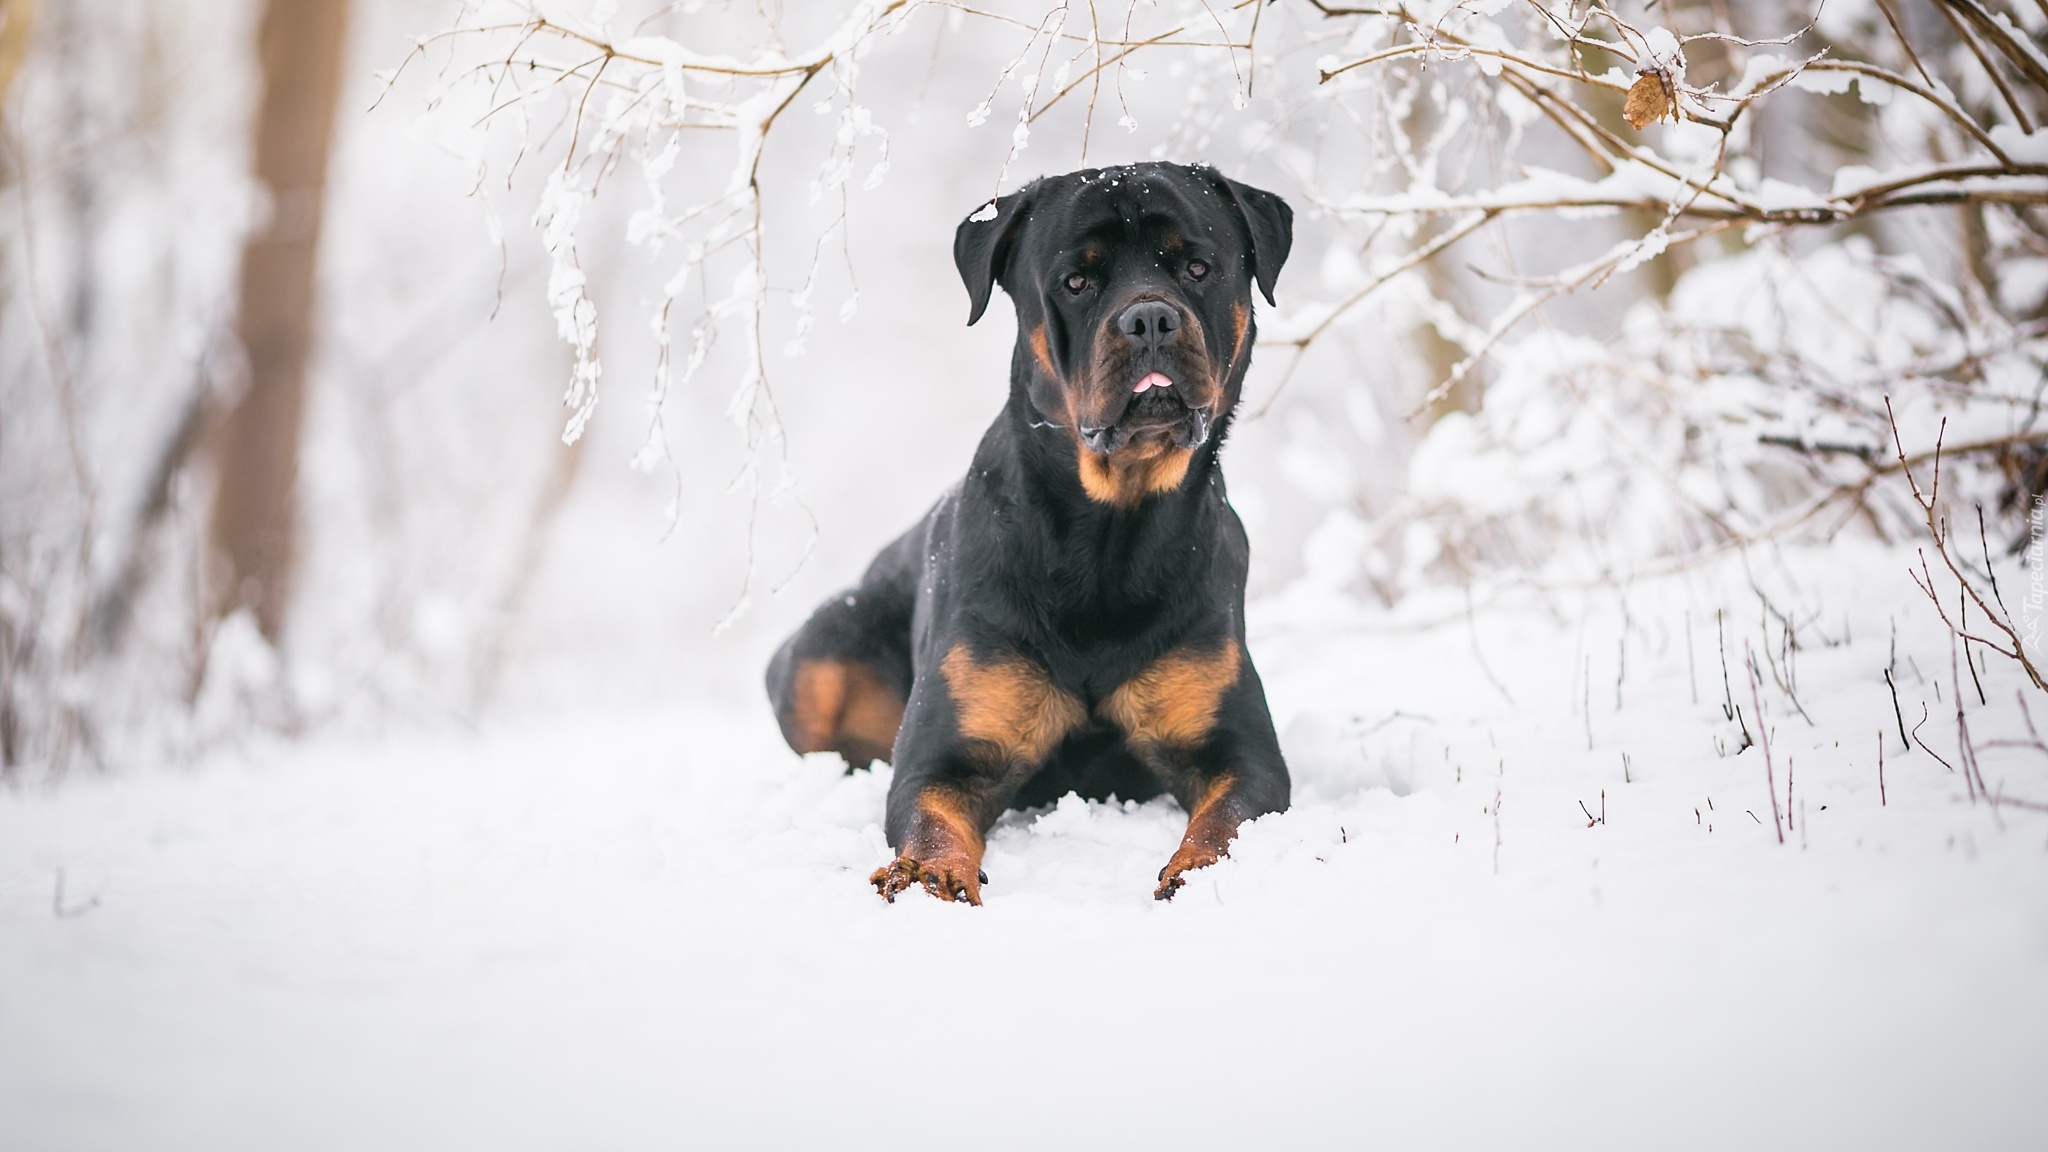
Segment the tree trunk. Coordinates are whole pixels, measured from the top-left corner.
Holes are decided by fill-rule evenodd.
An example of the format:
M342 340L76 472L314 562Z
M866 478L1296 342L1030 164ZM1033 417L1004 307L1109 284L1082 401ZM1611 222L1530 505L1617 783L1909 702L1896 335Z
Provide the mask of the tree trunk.
M6 95L25 55L33 32L37 10L37 0L0 0L0 106L4 106Z
M255 175L268 190L272 211L248 238L243 257L236 331L248 361L247 389L220 428L218 484L211 523L213 610L222 616L245 607L254 610L262 634L274 641L280 636L289 599L295 530L296 483L307 364L315 326L315 268L330 140L340 92L348 0L268 0L258 37L263 86L255 134Z

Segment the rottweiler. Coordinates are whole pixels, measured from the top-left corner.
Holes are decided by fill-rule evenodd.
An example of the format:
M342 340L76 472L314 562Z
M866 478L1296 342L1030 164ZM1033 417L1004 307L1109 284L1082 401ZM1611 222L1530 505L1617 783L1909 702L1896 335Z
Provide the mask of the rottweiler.
M1189 872L1223 858L1242 821L1288 807L1291 782L1244 635L1248 537L1227 499L1218 459L1254 346L1253 286L1270 302L1292 242L1292 209L1279 197L1200 166L1148 163L1047 177L983 205L957 227L953 253L977 322L998 283L1014 302L1018 323L1007 404L980 442L969 469L918 524L881 551L856 586L826 601L772 658L766 684L784 737L797 752L837 751L853 770L879 759L894 764L884 828L897 857L870 878L885 899L919 884L938 897L979 905L985 833L1005 810L1049 804L1067 793L1143 801L1168 792L1190 816L1183 842L1160 872L1155 898L1170 900Z

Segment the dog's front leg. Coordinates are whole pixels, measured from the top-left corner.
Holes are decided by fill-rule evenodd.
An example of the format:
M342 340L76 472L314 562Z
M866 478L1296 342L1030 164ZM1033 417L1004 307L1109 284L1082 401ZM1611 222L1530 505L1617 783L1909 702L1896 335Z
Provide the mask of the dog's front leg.
M1290 784L1257 675L1239 640L1232 637L1217 645L1186 647L1169 652L1111 694L1100 709L1105 716L1124 730L1130 747L1163 781L1190 817L1181 845L1160 872L1154 898L1169 901L1185 883L1184 874L1222 860L1243 821L1288 807Z
M897 789L892 788L888 825L897 855L892 862L876 870L870 877L879 894L892 903L898 894L919 885L938 898L979 905L981 885L987 881L981 867L986 827L980 812L985 806L954 785L918 780L898 800Z
M886 829L897 858L871 875L871 882L887 900L917 884L939 897L979 905L985 834L1021 786L1073 729L1085 721L1087 712L1075 698L1055 685L1043 669L1023 657L999 652L976 653L965 643L950 648L936 670L916 684L898 741L896 777L890 789Z
M1186 884L1185 873L1216 863L1228 854L1228 847L1243 822L1262 813L1268 806L1253 804L1240 776L1227 772L1190 778L1177 792L1185 792L1181 802L1190 815L1187 829L1177 850L1160 872L1153 898L1168 901Z

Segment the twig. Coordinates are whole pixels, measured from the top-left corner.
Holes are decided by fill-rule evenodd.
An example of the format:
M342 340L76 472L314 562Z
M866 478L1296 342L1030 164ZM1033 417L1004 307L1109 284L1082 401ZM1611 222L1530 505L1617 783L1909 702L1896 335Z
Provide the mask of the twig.
M1939 0L1942 6L1960 13L1980 35L1992 42L2037 89L2048 92L2048 64L2044 64L2038 48L2031 52L2015 41L2009 30L2011 26L1988 12L1978 0Z
M1758 742L1763 751L1766 767L1767 785L1770 795L1775 827L1779 844L1784 844L1784 831L1775 790L1774 775L1769 742L1769 728L1762 713L1758 688L1759 676L1745 640L1745 656L1753 706L1759 718Z
M1958 38L1971 52L1998 92L2024 133L2032 134L2033 126L2009 85L1996 66L1986 54L1973 31L1957 14L1959 10L1975 6L1957 3L1952 0L1936 0L1935 6L1951 24ZM2048 88L2048 76L2038 82Z
M1975 752L1970 739L1967 719L1957 666L1957 636L1951 634L1951 681L1954 687L1954 703L1957 729L1958 751L1958 761L1963 766L1967 789L1973 802L1980 794L1988 798L1989 790L1985 787L1975 762Z
M1818 727L1797 698L1789 653L1793 645L1791 639L1791 621L1775 609L1758 589L1758 594L1762 610L1770 615L1777 615L1784 629L1784 641L1787 651L1786 670L1781 674L1776 660L1771 653L1769 641L1768 616L1763 620L1764 654L1774 682L1794 708L1811 727Z
M1443 233L1341 301L1309 331L1286 343L1294 348L1294 354L1283 374L1254 417L1263 416L1272 406L1291 379L1307 348L1322 335L1340 318L1376 291L1406 272L1425 263L1460 240L1476 231L1497 216L1497 212L1482 212L1472 219Z
M1982 596L1948 549L1946 524L1936 509L1940 491L1940 465L1946 425L1945 417L1932 455L1933 475L1930 487L1923 492L1910 465L1889 395L1883 397L1886 417L1892 436L1899 468L1905 475L1913 501L1919 508L1928 536L1959 588L1959 595L1965 596L2009 643L2008 647L1968 633L1963 626L1951 620L1934 588L1923 550L1921 554L1922 573L1914 576L1950 631L1963 638L1975 640L1987 648L2020 664L2036 688L2048 693L2048 681L2026 653L2023 642L2007 615Z
M1725 635L1722 609L1716 609L1717 642L1724 682L1724 719L1735 719L1736 710L1732 700L1732 691L1726 658Z
M1893 11L1890 0L1876 0L1877 5L1899 42L1906 55L1925 82L1931 86L1934 82L1912 46L1899 19Z
M1986 531L1982 503L1975 505L1980 532L1980 545L1984 561L1986 575L1991 585L1995 600L2001 609L2010 617L2010 612L2003 603L1998 583L1996 579L1995 567L1988 553L1988 535Z
M1943 765L1949 772L1954 773L1956 767L1918 738L1918 732L1929 719L1927 706L1923 700L1923 719L1912 728L1912 742Z
M1910 744L1903 718L1898 698L1897 688L1891 674L1891 669L1883 669L1883 677L1889 688L1902 743Z
M1502 791L1498 781L1498 775L1504 773L1504 761L1502 761L1497 778L1496 790L1492 806L1492 818L1494 835L1493 854L1493 873L1498 876L1502 841L1500 815L1502 800Z

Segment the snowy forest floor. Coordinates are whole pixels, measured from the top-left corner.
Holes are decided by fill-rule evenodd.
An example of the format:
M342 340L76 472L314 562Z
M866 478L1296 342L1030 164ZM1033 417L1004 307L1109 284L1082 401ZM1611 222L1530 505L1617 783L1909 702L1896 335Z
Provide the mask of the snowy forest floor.
M707 705L498 718L474 736L439 732L242 746L187 769L133 770L0 794L0 1148L899 1148L937 1137L997 1148L1218 1146L2039 1148L2039 1089L2048 1070L2048 814L1971 799L1962 775L1901 744L1884 670L1894 666L1906 725L1953 764L1955 700L1948 636L1905 576L1906 553L1842 544L1594 593L1412 600L1390 615L1304 585L1253 607L1251 637L1295 777L1295 807L1245 828L1232 856L1164 905L1149 895L1184 821L1173 805L1062 804L1005 818L989 840L985 908L877 899L864 878L888 856L879 827L888 776L788 754L766 713ZM1964 698L1977 742L2025 737L2017 671L1991 659ZM1764 758L1724 716L1723 637L1731 696L1757 731L1741 653L1755 650L1785 843L1779 844ZM1985 782L2006 795L2048 801L2048 756L1985 748ZM1795 652L1770 608L1797 622Z

